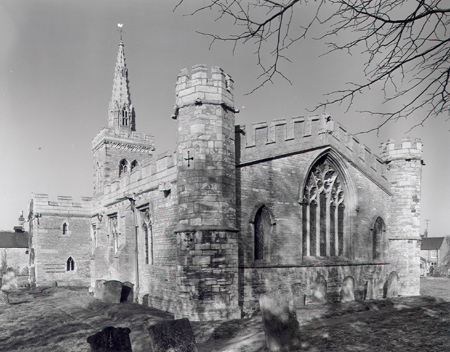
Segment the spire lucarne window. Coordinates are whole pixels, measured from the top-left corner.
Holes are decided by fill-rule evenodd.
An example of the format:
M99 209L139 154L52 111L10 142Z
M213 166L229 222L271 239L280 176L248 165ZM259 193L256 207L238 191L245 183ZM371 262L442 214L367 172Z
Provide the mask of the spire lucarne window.
M312 168L308 177L304 191L302 215L303 251L303 256L344 256L344 239L345 203L344 192L339 174L330 162L326 156L318 161Z

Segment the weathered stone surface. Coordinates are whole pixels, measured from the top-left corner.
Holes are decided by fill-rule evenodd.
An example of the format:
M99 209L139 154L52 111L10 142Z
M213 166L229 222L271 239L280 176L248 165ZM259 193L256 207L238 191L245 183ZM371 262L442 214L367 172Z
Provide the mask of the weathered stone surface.
M317 303L325 303L326 301L327 286L327 282L323 276L319 275L315 281L313 289L312 298L312 302Z
M0 291L0 305L7 304L8 304L8 294L6 292Z
M153 352L198 352L196 345L195 338L189 321L186 317L182 319L167 321L163 321L149 327L148 329L151 341L151 347Z
M354 291L355 289L355 283L353 277L349 276L345 277L347 278L344 278L341 290L340 297L341 302L345 302L354 301L355 299Z
M4 291L10 292L11 291L17 291L18 289L18 280L16 275L14 271L12 270L8 270L7 272L3 274L2 279L2 283L1 290Z
M378 297L378 286L376 280L377 279L371 278L370 277L366 283L365 296L365 300L370 300L379 298Z
M259 300L262 316L263 327L265 332L266 346L269 351L289 351L289 350L301 347L300 334L300 328L296 317L296 313L286 296L280 292L273 292L273 293L261 295Z
M106 281L107 280L100 279L95 281L94 293L94 297L99 299L103 299L103 296L105 288L104 284Z
M87 341L91 346L91 352L132 352L131 342L128 334L132 331L128 328L117 328L109 326L105 328L101 331L94 335L88 337Z
M111 281L105 281L104 284L104 290L102 298L102 301L106 303L120 303L123 285L122 282L114 280L109 280Z
M398 276L397 272L393 271L389 275L388 279L385 284L384 289L384 297L389 298L396 297L399 295L399 291Z

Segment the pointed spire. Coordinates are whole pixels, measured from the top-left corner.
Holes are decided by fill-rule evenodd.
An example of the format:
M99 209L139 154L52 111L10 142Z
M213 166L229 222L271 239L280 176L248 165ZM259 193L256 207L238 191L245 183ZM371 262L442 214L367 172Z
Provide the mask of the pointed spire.
M113 85L112 96L109 106L109 115L108 124L110 128L114 128L115 132L118 134L123 131L129 131L127 132L135 131L135 116L134 109L131 103L129 88L128 73L126 65L124 49L124 44L122 40L122 33L121 26L119 26L121 35L121 39L119 43L119 49L115 69Z

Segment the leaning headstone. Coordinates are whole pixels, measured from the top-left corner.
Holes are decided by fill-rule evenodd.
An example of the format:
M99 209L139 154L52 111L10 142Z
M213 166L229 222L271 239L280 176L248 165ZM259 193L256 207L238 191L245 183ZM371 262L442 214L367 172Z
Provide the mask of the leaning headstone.
M102 301L106 303L120 303L122 288L123 287L122 282L114 280L109 280L111 281L105 281L104 284L104 290L103 294Z
M365 300L370 300L377 299L378 297L378 289L376 281L374 278L369 278L367 282L366 283L365 296Z
M18 280L16 275L14 271L12 270L8 270L3 274L2 279L2 283L1 290L4 291L10 292L11 291L16 291L19 289L18 284Z
M340 301L343 302L355 301L354 288L355 286L353 277L349 276L348 276L344 278L342 285L340 296Z
M288 298L280 292L267 293L260 296L259 301L262 317L263 326L265 333L265 338L266 346L269 351L289 351L295 349L299 349L301 346L300 335L300 328L293 305L291 305Z
M105 288L104 282L105 284L106 280L100 279L95 281L94 293L94 297L99 299L103 299L103 296Z
M314 286L313 284L312 302L317 303L325 303L326 301L327 286L327 282L323 276L319 275L315 281Z
M128 328L115 328L111 326L105 328L101 331L87 338L87 342L91 345L91 352L132 352L131 342L129 336L131 330Z
M189 321L186 317L182 319L162 321L148 327L151 343L152 352L198 352L194 335Z
M397 272L394 271L389 274L389 276L387 281L385 298L397 297L398 295L399 290L398 285L398 276Z

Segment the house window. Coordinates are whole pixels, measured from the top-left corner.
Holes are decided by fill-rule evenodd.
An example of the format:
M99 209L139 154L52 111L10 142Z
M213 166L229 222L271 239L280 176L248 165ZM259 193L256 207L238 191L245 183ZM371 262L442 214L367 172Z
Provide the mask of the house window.
M345 206L344 191L342 185L340 176L326 156L318 161L312 168L310 173L307 178L306 184L303 194L302 219L303 247L303 256L343 256L344 252L344 236Z
M66 264L67 264L67 271L74 271L75 265L75 263L72 257L69 257Z
M122 159L119 164L119 177L128 172L128 161L126 159Z
M262 206L257 212L255 216L254 223L254 260L268 260L268 245L270 237L271 229L272 225L270 213L266 206Z
M114 253L117 253L118 251L118 219L117 214L113 214L108 216L109 222L109 233L111 236L113 240L114 249Z
M145 260L145 264L153 264L153 239L150 213L148 208L140 209L141 221L141 226L144 237Z
M68 234L68 225L65 221L62 226L62 234L64 235Z

